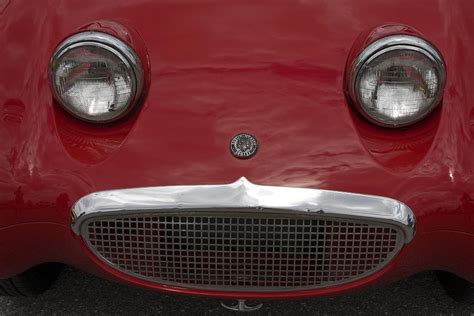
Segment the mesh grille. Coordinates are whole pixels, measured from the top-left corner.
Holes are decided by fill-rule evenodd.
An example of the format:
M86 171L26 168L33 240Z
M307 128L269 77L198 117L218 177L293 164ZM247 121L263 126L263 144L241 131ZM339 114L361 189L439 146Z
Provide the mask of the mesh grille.
M82 235L91 250L110 266L133 276L161 283L202 289L258 291L291 290L322 287L344 283L360 278L381 268L397 253L403 243L401 231L394 226L384 224L334 218L294 217L278 214L235 214L229 215L221 213L195 214L146 214L127 216L93 218L84 223Z

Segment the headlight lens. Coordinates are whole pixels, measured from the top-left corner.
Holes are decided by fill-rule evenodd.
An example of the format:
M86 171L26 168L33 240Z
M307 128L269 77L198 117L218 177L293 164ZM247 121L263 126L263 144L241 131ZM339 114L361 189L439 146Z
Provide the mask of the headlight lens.
M355 61L352 73L352 85L351 96L362 114L376 124L391 127L398 127L410 125L420 120L430 113L438 104L441 98L444 85L445 73L444 63L438 51L425 41L415 36L396 35L384 38L368 46Z
M143 72L140 61L132 49L118 39L108 34L97 32L78 33L64 41L58 48L53 56L50 66L50 79L54 96L62 107L74 116L87 121L96 122L108 122L116 120L127 114L137 102L142 92L143 86Z

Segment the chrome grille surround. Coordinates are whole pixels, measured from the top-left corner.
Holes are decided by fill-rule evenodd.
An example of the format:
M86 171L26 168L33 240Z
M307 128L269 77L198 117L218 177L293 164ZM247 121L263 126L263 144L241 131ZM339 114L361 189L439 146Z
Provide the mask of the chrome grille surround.
M161 284L208 290L257 292L314 289L347 283L367 276L383 268L414 235L414 218L410 209L400 202L386 198L320 190L258 186L251 184L244 178L235 183L223 186L198 186L162 187L98 192L87 196L78 201L73 209L73 230L82 237L89 249L106 264L129 275ZM282 209L256 200L249 204L250 192L257 192L263 196L278 198L273 193L280 194L282 189L291 195L284 201L275 201ZM220 191L217 197L210 193L198 196L200 203L193 202L196 207L190 207L186 190L196 193L202 193L226 186L227 192ZM317 207L312 210L307 208L299 209L292 199L296 196L302 204L311 204L301 196L308 198L317 197L311 203ZM357 215L375 206L381 207L380 216ZM344 196L356 204L347 204L346 213L332 208L344 202ZM181 204L172 201L174 191L180 192ZM148 189L146 200L140 195L132 195ZM387 205L397 216L387 217ZM167 205L163 206L159 202L174 203L174 208ZM215 199L226 199L226 207ZM322 197L328 194L332 195L330 199ZM215 206L201 207L203 203ZM293 203L290 209L285 203Z

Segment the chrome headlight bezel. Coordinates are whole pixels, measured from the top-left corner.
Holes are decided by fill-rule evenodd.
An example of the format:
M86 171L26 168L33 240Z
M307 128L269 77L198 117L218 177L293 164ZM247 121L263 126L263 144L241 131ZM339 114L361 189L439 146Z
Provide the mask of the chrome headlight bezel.
M94 31L88 31L75 34L67 38L57 46L50 60L48 74L51 90L55 99L64 110L73 116L84 121L94 123L108 123L119 120L128 114L135 108L143 94L145 83L145 76L142 62L134 50L128 45L117 37L102 32ZM95 47L103 49L117 57L123 64L131 76L132 80L131 91L131 96L122 110L116 112L113 116L109 116L105 118L89 116L81 112L75 110L63 100L58 90L58 87L55 82L55 66L60 57L72 50L81 47Z
M442 99L446 76L445 64L440 52L431 44L425 40L417 36L409 35L390 35L377 40L366 47L361 51L351 64L348 81L349 95L358 112L369 121L379 126L393 128L405 127L416 123L422 120L432 112L439 104ZM438 83L436 96L427 108L415 116L402 122L386 121L380 120L371 115L364 105L358 93L364 66L368 64L375 59L387 53L395 51L411 51L423 54L427 58L433 63L438 75Z

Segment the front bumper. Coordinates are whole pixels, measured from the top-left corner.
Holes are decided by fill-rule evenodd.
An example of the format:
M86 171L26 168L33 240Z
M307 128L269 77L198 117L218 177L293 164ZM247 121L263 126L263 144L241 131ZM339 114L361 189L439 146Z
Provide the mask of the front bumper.
M381 284L399 279L423 270L437 269L450 271L469 280L474 280L474 256L471 250L474 242L474 235L466 232L452 231L426 231L426 213L420 213L422 226L417 223L417 233L414 237L414 214L406 205L393 199L321 190L253 185L244 178L232 184L220 186L209 185L197 186L163 187L106 191L89 194L78 200L73 209L73 225L47 222L36 222L11 225L0 229L0 258L0 278L8 278L42 262L62 262L100 276L152 289L178 293L233 298L266 298L301 297L334 294L370 285ZM406 243L391 259L363 276L344 282L320 286L255 290L251 291L247 288L224 289L217 287L199 287L141 277L118 269L92 251L80 236L83 224L100 217L114 216L131 212L136 215L141 209L144 213L175 212L187 212L194 207L197 212L213 207L233 213L231 206L253 212L264 213L269 210L278 210L279 212L315 216L319 219L327 218L347 218L392 225L399 228ZM432 221L439 220L443 214L429 216ZM71 208L63 209L64 214L71 214Z
M81 236L87 246L104 264L133 277L160 284L205 290L254 292L295 291L316 289L345 284L368 276L380 270L392 260L404 245L413 239L415 223L413 212L404 204L390 198L321 190L255 185L242 178L232 184L156 187L106 191L89 194L78 201L72 209L73 231Z
M72 227L75 233L79 235L81 231L81 224L88 219L103 215L124 215L148 211L155 212L175 210L201 210L224 209L230 212L234 209L252 209L258 212L262 212L266 210L277 210L305 214L316 214L323 216L373 220L384 223L395 225L403 231L405 244L413 239L415 232L415 217L412 210L406 205L399 201L390 198L375 196L333 191L302 188L267 186L253 184L243 177L233 183L226 185L196 185L153 187L104 191L92 193L78 200L72 208Z

